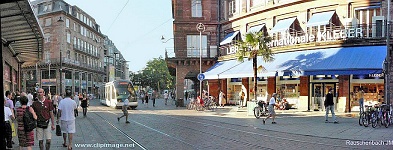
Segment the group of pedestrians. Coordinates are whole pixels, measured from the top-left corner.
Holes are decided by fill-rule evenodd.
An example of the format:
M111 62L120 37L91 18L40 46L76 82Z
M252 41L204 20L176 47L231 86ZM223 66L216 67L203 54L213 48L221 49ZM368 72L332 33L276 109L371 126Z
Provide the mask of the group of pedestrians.
M7 149L13 149L12 132L12 121L16 121L17 126L16 128L20 149L31 149L34 144L35 136L38 141L40 150L49 150L51 147L52 131L56 129L56 124L60 124L60 128L63 136L63 147L67 147L68 149L72 149L72 139L73 135L76 131L75 126L75 118L77 115L79 102L81 98L81 104L84 111L84 116L86 116L88 102L88 98L85 96L76 96L72 100L72 92L68 88L65 92L65 98L62 98L61 95L55 95L51 100L50 95L45 96L45 91L41 88L39 88L35 97L29 92L26 94L22 92L19 96L17 101L18 105L14 105L14 103L11 99L11 94L9 91L5 91L4 104L6 134L5 144ZM26 123L24 119L26 111L30 112L36 122L36 126L35 130L29 131L25 130ZM68 143L66 142L68 136Z
M329 89L329 91L326 95L326 98L324 104L326 112L325 117L325 123L329 123L328 118L329 110L332 114L332 117L334 121L333 123L338 124L337 118L336 118L334 110L334 103L333 99L334 97L333 93L333 89ZM280 106L276 104L277 96L277 94L275 93L273 93L271 99L269 100L268 109L268 116L264 119L263 120L263 124L265 124L267 119L272 118L272 124L276 124L275 119L276 114L275 111L274 107L280 107Z

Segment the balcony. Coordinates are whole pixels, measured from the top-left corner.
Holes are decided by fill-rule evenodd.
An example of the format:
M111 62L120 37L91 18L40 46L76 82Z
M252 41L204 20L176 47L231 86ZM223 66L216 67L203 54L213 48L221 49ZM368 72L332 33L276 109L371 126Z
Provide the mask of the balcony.
M97 54L93 54L89 53L87 49L82 47L78 45L73 45L73 49L79 52L80 53L84 54L85 55L92 56L99 59L100 57L100 55L99 54L95 55Z

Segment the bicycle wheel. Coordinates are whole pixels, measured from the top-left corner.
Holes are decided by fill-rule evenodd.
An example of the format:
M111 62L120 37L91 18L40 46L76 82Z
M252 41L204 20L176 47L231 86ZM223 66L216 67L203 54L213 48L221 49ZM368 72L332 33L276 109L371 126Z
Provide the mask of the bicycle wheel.
M363 121L364 115L363 113L360 113L358 122L361 127L363 125Z
M362 120L362 124L364 127L368 127L370 122L370 117L369 113L363 113L362 116L363 114Z
M373 128L375 128L377 126L378 120L378 115L374 113L373 113L371 117L371 123Z
M383 115L383 119L382 119L384 123L385 129L386 127L387 129L390 124L388 113L385 112Z
M260 114L259 107L255 107L253 111L254 111L254 115L258 120L260 118Z

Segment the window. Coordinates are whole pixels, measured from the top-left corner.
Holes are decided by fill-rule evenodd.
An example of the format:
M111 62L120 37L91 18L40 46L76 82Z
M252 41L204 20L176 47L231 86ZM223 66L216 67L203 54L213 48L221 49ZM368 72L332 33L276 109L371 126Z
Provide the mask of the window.
M66 35L67 43L71 43L71 35L68 31Z
M187 57L199 57L200 55L200 39L199 35L187 35ZM207 37L206 35L202 35L202 57L207 57Z
M70 59L71 59L71 51L69 50L67 50L67 58Z
M378 35L382 36L383 35L382 32L384 31L380 30L382 27L383 23L378 22L376 18L379 18L376 16L381 16L381 10L379 6L371 6L367 8L355 8L355 12L354 17L358 19L359 26L363 29L363 36L366 37L370 37ZM377 28L378 30L375 29ZM380 33L375 33L378 32Z
M75 60L78 61L78 55L79 54L75 53Z
M67 17L66 19L66 26L68 29L70 25L70 21Z
M236 4L236 0L230 0L228 3L228 15L231 16L236 13L236 8L237 10Z
M46 18L45 21L45 26L50 26L51 24L51 18Z
M45 42L46 43L50 42L50 38L51 34L50 33L46 33L44 34Z
M73 39L74 47L78 46L77 45L77 38L75 36Z
M191 4L192 12L192 17L202 17L202 0L192 0Z

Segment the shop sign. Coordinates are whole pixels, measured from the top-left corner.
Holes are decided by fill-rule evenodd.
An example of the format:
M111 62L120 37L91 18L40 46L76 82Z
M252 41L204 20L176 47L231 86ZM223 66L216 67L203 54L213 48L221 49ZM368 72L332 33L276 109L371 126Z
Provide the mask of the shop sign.
M268 44L269 47L273 47L291 45L313 42L319 42L337 40L342 39L359 37L363 37L363 29L361 28L350 28L346 29L337 30L318 32L317 35L310 35L306 33L305 35L301 36L293 36L289 35L285 38L284 38L277 40L273 40L269 43Z
M367 75L371 78L379 78L384 77L384 73L380 73L382 74L369 74Z
M226 48L227 50L227 54L235 54L238 50L238 46L232 45L230 47Z

